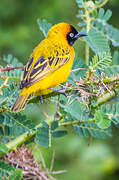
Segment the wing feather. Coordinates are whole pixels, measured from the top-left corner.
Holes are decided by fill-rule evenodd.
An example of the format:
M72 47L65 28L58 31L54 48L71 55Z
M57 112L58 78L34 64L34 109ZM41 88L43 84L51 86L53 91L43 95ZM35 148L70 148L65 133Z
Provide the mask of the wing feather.
M56 53L56 56L50 56L47 58L46 58L42 56L39 57L38 60L35 61L35 63L33 63L33 58L30 59L25 68L23 76L23 80L21 82L20 88L28 87L46 77L47 77L47 76L60 68L69 61L70 57L70 53L66 53L64 56L60 56L58 55L57 57L58 50Z

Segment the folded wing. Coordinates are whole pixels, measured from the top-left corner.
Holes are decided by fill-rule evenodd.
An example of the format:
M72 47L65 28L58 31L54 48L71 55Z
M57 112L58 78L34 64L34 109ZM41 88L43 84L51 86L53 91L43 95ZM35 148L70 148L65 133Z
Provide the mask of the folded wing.
M69 61L70 57L69 52L67 55L66 53L63 57L61 56L51 56L53 57L49 56L50 57L46 58L42 56L39 57L35 62L34 64L34 60L33 57L31 58L25 67L24 73L23 74L23 78L20 85L20 89L23 89L24 87L28 87L37 82L43 79L55 71L60 68Z

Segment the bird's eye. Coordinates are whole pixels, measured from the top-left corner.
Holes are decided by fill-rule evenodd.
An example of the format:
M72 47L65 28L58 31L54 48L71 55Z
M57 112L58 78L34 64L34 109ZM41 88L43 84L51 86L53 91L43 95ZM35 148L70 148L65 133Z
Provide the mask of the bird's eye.
M69 34L71 38L75 36L73 35L75 34L71 33Z

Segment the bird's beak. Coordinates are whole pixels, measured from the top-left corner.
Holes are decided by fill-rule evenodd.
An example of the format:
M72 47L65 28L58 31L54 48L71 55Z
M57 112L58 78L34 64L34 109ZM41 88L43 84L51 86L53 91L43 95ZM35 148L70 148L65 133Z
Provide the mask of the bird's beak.
M88 35L82 32L78 32L75 36L76 40L77 39L80 37L86 36Z

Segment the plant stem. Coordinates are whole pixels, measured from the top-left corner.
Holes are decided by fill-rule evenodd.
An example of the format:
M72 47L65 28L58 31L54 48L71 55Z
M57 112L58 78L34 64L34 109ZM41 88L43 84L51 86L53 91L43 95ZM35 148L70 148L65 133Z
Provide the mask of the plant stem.
M37 131L32 131L29 133L27 132L19 136L15 139L6 144L7 149L8 147L8 152L9 152L16 149L17 147L29 140L33 137L34 137ZM1 157L5 154L3 152L0 152L0 157Z
M93 119L86 121L80 121L82 120L75 121L63 122L59 122L59 124L57 125L62 126L66 126L78 124L82 123L86 123L93 122L95 120Z
M95 5L95 8L100 8L104 6L108 1L109 0L104 0L101 4L97 5Z
M17 138L10 142L5 145L8 147L9 151L14 150L19 146L25 142L33 137L34 137L34 136L36 133L36 131L32 131L28 133L28 132L25 133L17 137Z
M19 136L15 139L6 144L7 148L8 148L8 152L9 152L16 149L18 147L22 144L34 137L35 137L36 133L37 133L37 129L38 127L42 127L43 126L40 122L39 126L38 124L35 129L36 129L36 130L29 132L27 132ZM59 127L63 126L67 126L77 124L83 123L87 123L90 121L79 121L81 120L77 121L65 122L59 122L58 125ZM4 154L5 153L0 153L0 157L2 157ZM93 121L95 120L90 120Z
M5 71L9 71L19 69L24 69L24 66L21 66L17 67L12 67L0 68L1 73L2 72Z
M98 98L97 103L99 105L101 105L110 100L117 95L116 94L116 93L118 89L114 89L116 90L112 90L109 94L109 92Z
M89 11L85 8L85 12L86 24L86 31L88 35L89 29L90 31L90 26L91 20L89 15ZM89 57L89 46L86 42L85 49L85 61L86 65L88 65Z

